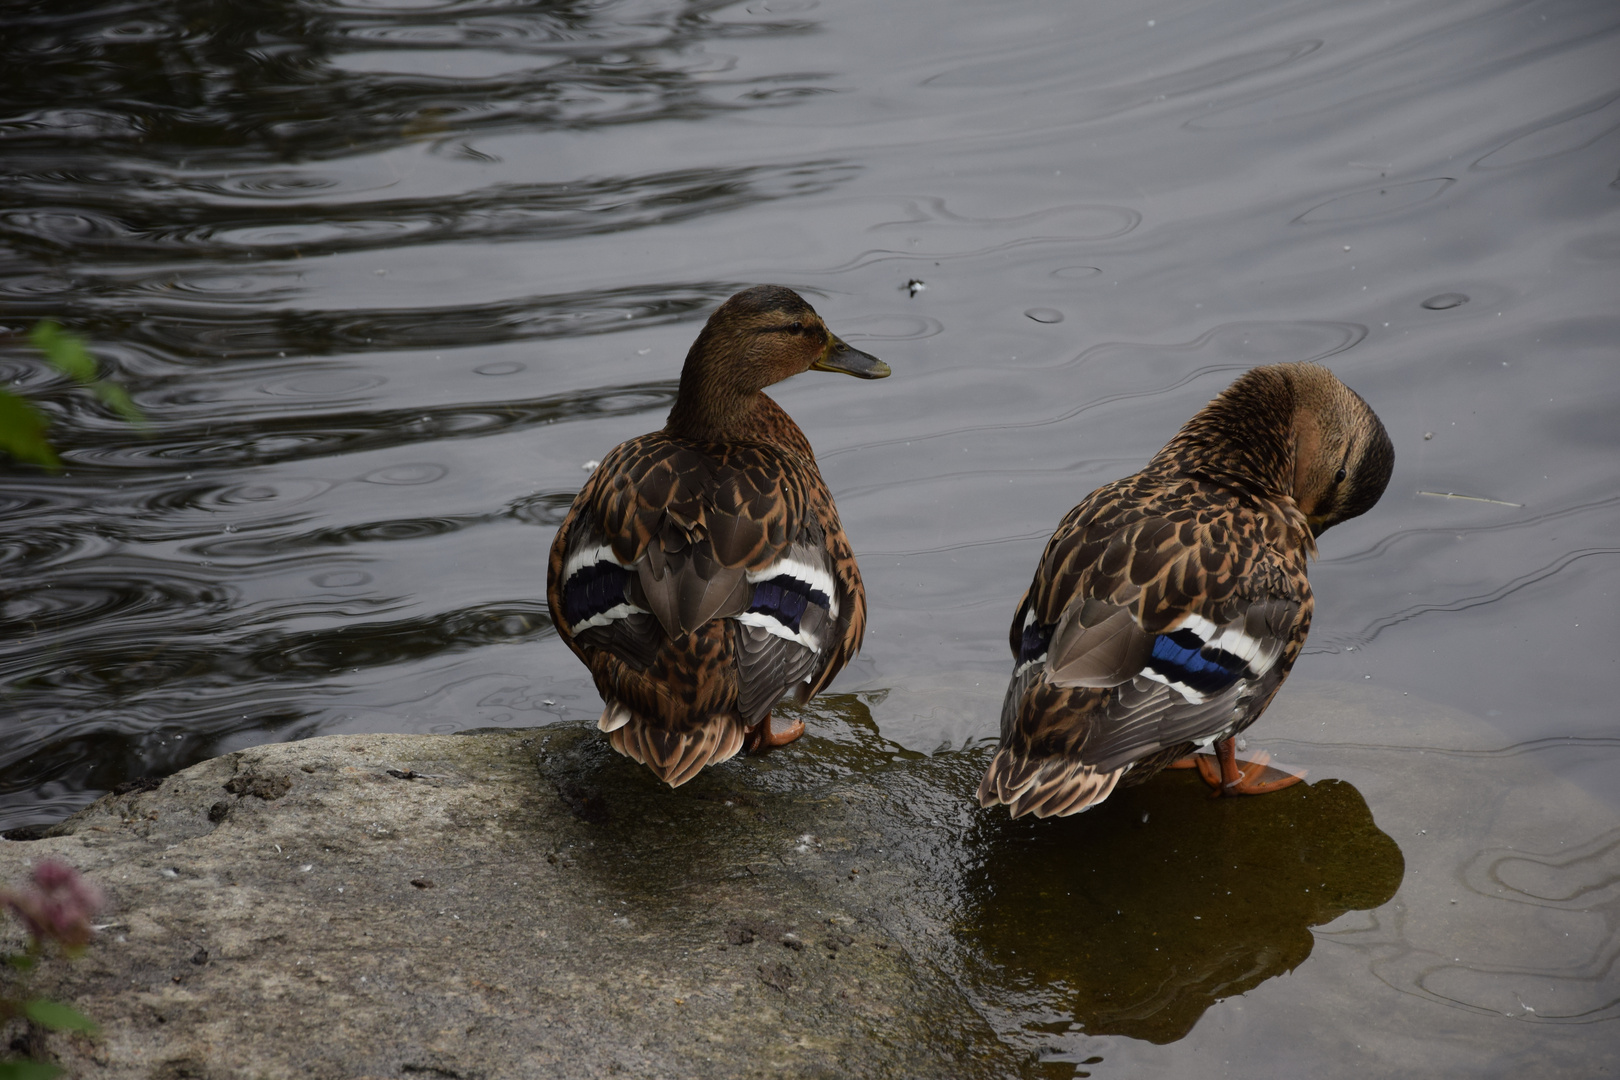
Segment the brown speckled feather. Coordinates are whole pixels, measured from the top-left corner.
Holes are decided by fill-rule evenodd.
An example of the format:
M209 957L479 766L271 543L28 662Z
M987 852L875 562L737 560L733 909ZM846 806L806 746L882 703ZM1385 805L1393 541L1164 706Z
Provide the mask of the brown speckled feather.
M673 786L686 782L705 765L730 758L778 700L793 692L802 702L823 688L859 650L865 627L865 594L856 561L804 433L778 405L755 390L727 417L683 426L679 402L667 428L626 442L610 451L585 484L553 541L548 568L548 600L559 635L590 669L605 706L600 725L620 752L642 762ZM779 609L787 593L757 593L783 580L811 598ZM693 438L680 429L700 425L703 437Z
M1296 497L1298 414L1308 406L1344 411L1343 425L1359 436L1332 445L1359 469L1338 471L1353 496L1307 498L1311 511L1323 511L1315 531L1371 506L1387 481L1392 451L1376 415L1324 370L1304 364L1252 371L1197 416L1140 473L1101 487L1068 513L1045 548L1032 583L1019 603L1009 635L1017 666L1004 703L1000 746L979 790L982 804L1006 803L1013 814L1071 814L1104 799L1118 783L1138 783L1201 744L1231 737L1255 721L1277 692L1303 647L1314 609L1306 562L1316 552L1311 519Z

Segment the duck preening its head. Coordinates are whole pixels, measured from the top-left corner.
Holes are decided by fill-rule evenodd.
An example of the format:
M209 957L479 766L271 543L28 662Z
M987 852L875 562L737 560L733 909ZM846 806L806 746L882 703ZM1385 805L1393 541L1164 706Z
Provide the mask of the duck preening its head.
M1394 446L1380 420L1367 403L1323 367L1309 364L1292 365L1295 396L1295 476L1292 496L1314 534L1371 510L1383 493L1393 471Z
M735 294L716 310L697 337L686 358L676 402L671 411L667 431L696 440L719 441L745 432L763 388L807 370L837 371L872 380L890 375L889 365L837 338L802 296L782 286L761 285Z
M1393 470L1394 448L1381 422L1367 403L1323 366L1312 363L1288 363L1256 368L1241 376L1187 424L1155 460L1272 497L1291 497L1315 537L1331 526L1364 513L1380 499Z

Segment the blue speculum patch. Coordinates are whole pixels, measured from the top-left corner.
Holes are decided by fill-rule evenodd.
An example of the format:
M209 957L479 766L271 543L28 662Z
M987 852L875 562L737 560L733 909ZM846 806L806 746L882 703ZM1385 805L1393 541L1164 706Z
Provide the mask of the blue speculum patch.
M1027 663L1047 652L1052 628L1043 626L1032 622L1024 627L1020 647L1019 664Z
M563 584L563 614L569 625L574 626L626 602L626 589L629 579L629 571L613 562L603 561L580 569Z
M801 618L810 603L830 611L830 597L806 582L790 575L780 575L774 578L757 583L749 612L769 614L795 633L799 631Z
M1179 630L1171 633L1158 635L1154 641L1148 666L1165 677L1206 695L1216 693L1229 687L1246 673L1246 665L1237 657L1218 650L1209 655L1201 651L1204 643L1196 634L1188 630Z

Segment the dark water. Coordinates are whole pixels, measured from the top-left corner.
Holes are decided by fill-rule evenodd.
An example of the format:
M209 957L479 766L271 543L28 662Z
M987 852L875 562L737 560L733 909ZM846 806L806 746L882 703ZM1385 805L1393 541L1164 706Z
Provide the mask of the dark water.
M1353 911L1375 908L1393 898L1405 870L1399 846L1376 826L1366 804L1352 786L1333 779L1295 788L1296 794L1279 800L1230 801L1212 809L1201 781L1188 774L1122 794L1109 811L1063 821L1051 828L992 819L966 882L963 935L983 985L1024 984L1033 997L1049 999L1090 1035L1124 1035L1161 1044L1184 1038L1213 1003L1295 969L1314 949L1311 929Z
M1232 376L1256 363L1321 358L1379 410L1397 447L1396 475L1377 510L1326 535L1313 577L1320 603L1306 657L1254 738L1349 782L1405 852L1407 892L1417 887L1418 791L1469 772L1589 862L1587 955L1559 962L1597 996L1568 1015L1614 1016L1614 847L1620 753L1611 680L1620 608L1620 8L1591 0L1283 3L817 3L131 3L8 5L0 38L0 330L0 374L51 411L63 473L0 465L0 826L57 820L113 785L257 742L358 730L449 731L595 714L587 675L551 634L544 603L544 551L590 460L662 421L684 351L708 310L740 286L768 280L800 288L838 331L895 368L881 384L805 375L777 393L814 442L865 572L872 614L865 652L836 688L861 693L883 738L925 753L990 737L1008 668L1005 626L1045 536L1090 488L1134 469ZM16 333L49 316L82 333L150 420L138 431L46 371ZM1484 828L1457 835L1458 875L1495 842ZM1518 1010L1453 989L1413 992L1501 1015ZM1235 975L1205 996L1253 1003L1268 992ZM1062 1015L1090 990L1068 988L1039 1007ZM1403 970L1380 983L1426 987L1443 976ZM1553 804L1585 807L1578 822L1536 817ZM1005 876L993 851L975 873Z

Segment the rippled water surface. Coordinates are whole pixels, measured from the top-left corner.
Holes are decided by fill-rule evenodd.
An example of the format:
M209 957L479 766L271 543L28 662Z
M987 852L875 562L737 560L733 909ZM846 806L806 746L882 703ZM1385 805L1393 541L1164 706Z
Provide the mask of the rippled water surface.
M1251 736L1358 786L1336 791L1394 835L1415 888L1413 838L1464 811L1460 803L1423 803L1439 820L1406 819L1389 781L1452 791L1459 761L1491 761L1490 790L1558 791L1577 818L1531 822L1582 858L1585 950L1558 969L1592 991L1558 1019L1589 1054L1620 1008L1614 647L1620 625L1620 8L1588 0L999 3L839 0L177 4L10 4L0 54L0 377L47 408L66 468L57 475L0 463L0 827L55 821L114 785L264 740L366 730L443 731L595 715L588 675L551 633L544 601L545 550L591 459L664 421L684 352L709 310L738 287L769 280L801 289L837 331L895 368L878 384L806 374L776 392L813 441L866 575L871 614L865 649L836 687L860 695L883 738L912 752L960 748L993 735L1007 671L1006 623L1050 529L1091 488L1137 468L1199 406L1247 366L1319 358L1375 406L1396 442L1397 470L1380 506L1323 537L1316 623L1295 677ZM1067 1030L1107 1034L1105 1060L1154 1034L1097 1026L1093 986L997 959L1009 926L986 907L964 935L963 985L999 970L1028 991L1004 1029L1055 1033L1031 1052L1063 1075L1095 1068L1058 1037ZM136 429L48 371L20 333L44 317L79 331L149 419ZM967 906L1029 870L1012 851L1064 841L975 817ZM1551 1021L1524 989L1482 1005L1429 971L1390 971L1381 983L1526 1028ZM1195 1038L1240 1062L1248 976L1214 980ZM1376 844L1356 903L1302 913L1298 927L1400 910L1396 856ZM1321 705L1350 692L1375 694L1380 743ZM1309 974L1322 947L1262 970L1271 987Z

